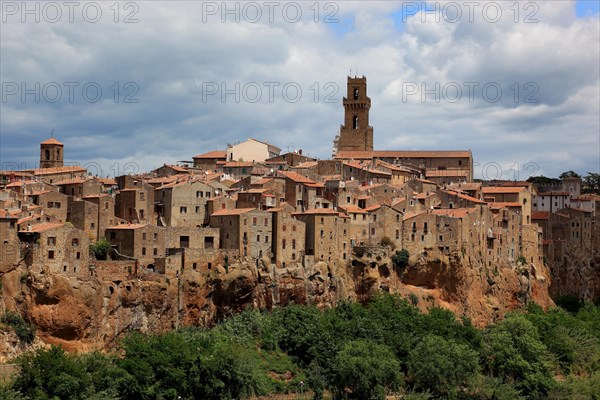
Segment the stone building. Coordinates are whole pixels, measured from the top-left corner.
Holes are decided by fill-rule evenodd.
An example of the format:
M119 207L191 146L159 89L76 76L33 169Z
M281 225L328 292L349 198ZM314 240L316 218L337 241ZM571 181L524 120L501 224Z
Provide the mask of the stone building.
M92 195L97 195L104 192L104 184L94 177L89 177L81 176L79 177L71 178L53 183L58 186L61 192L67 195L80 198Z
M282 149L268 143L251 138L246 141L233 145L229 145L226 151L227 153L227 161L237 161L254 163L255 162L261 162L279 155Z
M154 200L155 196L154 189L150 186L142 185L143 187L132 189L122 189L115 195L115 215L119 218L131 223L148 223L152 224L156 223L156 218L154 212Z
M214 170L218 169L218 163L224 163L227 159L227 152L225 151L216 150L205 153L197 155L193 157L193 163L194 167L203 170Z
M18 217L12 214L5 209L0 209L0 271L3 275L16 266L20 255L20 247L17 232L18 234Z
M344 115L344 124L340 126L340 131L334 142L334 155L339 152L348 151L373 151L373 127L369 125L369 112L371 105L371 100L367 95L367 80L365 76L352 78L348 75L347 82L347 97L343 97Z
M43 190L38 192L34 192L29 195L33 204L43 207L46 214L51 216L62 222L66 222L67 218L69 198L68 196L56 190Z
M157 188L155 192L156 210L161 223L171 227L199 227L207 225L209 220L207 201L215 195L213 187L199 180L189 179L185 181L168 184Z
M259 259L265 257L270 260L272 256L271 252L272 230L272 214L269 212L252 208L230 210L226 209L219 210L213 213L210 217L210 226L214 228L220 228L220 248L227 250L238 250L240 256Z
M141 267L155 268L155 258L165 256L165 249L166 229L148 224L121 224L107 228L105 234L107 239L120 255L137 259Z
M89 242L88 235L82 230L60 223L47 222L34 225L18 232L19 239L26 247L23 253L27 267L40 271L65 274L73 276L89 276Z
M482 188L482 195L487 203L499 203L499 205L503 205L521 207L522 224L531 224L532 194L528 187L520 186L490 186Z
M281 267L302 261L302 257L305 253L305 240L306 228L305 223L293 217L294 208L284 202L280 207L269 209L272 214L273 231L272 252L277 266Z
M94 242L105 237L107 228L126 221L115 216L115 200L111 195L104 194L102 195L89 196L82 199L77 199L71 198L68 205L67 221L71 222L76 228L86 231L90 239Z
M351 249L350 236L350 225L348 216L330 208L326 209L313 209L300 213L292 214L299 220L305 223L306 227L305 244L305 248L306 256L315 262L322 261L329 262L340 259L346 260Z
M48 168L63 167L63 152L64 144L60 142L53 137L52 137L40 143L40 168Z

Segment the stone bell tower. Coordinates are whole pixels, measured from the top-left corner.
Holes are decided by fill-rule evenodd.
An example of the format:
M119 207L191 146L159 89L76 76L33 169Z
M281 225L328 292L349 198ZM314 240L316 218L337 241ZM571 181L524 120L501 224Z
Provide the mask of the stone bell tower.
M371 100L367 95L367 82L365 76L352 78L348 75L347 86L347 97L343 97L343 103L345 115L343 125L341 125L339 134L334 142L334 155L339 151L373 151L373 127L369 126L369 110L371 106Z
M63 151L64 145L53 137L52 137L40 143L40 168L46 168L63 167Z

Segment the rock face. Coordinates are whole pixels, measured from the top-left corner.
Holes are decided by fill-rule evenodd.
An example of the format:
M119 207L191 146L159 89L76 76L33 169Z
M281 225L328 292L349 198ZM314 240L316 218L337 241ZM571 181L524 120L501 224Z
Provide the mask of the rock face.
M18 310L36 325L38 337L47 344L59 344L69 351L85 351L97 348L111 348L128 332L135 330L146 332L162 332L184 326L207 326L248 307L270 309L292 303L331 307L345 299L365 301L377 292L399 293L424 310L434 306L446 307L457 315L470 317L476 325L482 326L502 317L506 312L533 301L546 308L553 303L549 295L549 272L543 265L515 266L491 270L483 266L471 264L456 254L442 259L412 258L406 268L394 268L387 248L369 250L360 258L330 263L320 262L303 266L299 264L282 268L248 259L229 266L227 271L221 266L203 272L190 270L171 277L147 272L135 279L101 280L94 275L88 278L72 277L40 271L26 270L22 267L3 276L3 297L1 306L6 310Z

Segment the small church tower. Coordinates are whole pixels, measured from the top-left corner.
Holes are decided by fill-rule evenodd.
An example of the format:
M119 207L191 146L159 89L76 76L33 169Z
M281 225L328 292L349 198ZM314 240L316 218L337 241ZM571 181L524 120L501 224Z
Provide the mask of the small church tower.
M365 76L352 78L348 75L347 86L347 97L344 97L343 103L345 114L344 119L344 123L340 128L340 133L334 142L334 153L341 151L373 151L373 127L369 126L369 112L371 105L371 100L367 95L367 84Z
M40 168L46 168L63 167L63 149L64 145L53 137L52 137L40 143Z

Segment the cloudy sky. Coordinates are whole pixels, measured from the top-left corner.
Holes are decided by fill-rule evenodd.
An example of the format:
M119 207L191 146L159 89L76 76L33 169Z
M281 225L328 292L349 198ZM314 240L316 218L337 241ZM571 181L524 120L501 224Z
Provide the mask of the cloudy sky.
M284 151L299 149L318 158L329 158L343 116L342 97L346 95L346 77L350 74L367 75L376 149L413 150L472 149L477 177L523 179L533 175L555 176L566 170L598 172L600 168L600 42L598 1L547 1L447 2L377 1L217 2L185 1L30 2L2 1L1 43L0 169L32 168L39 158L39 143L51 133L65 144L65 161L82 164L102 175L147 171L165 163L172 163L252 137L272 142Z

